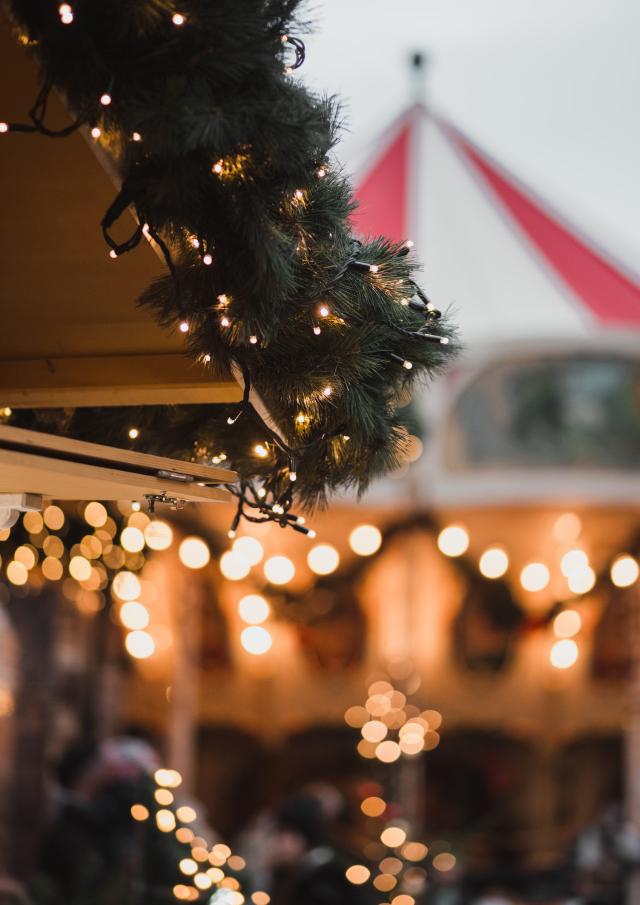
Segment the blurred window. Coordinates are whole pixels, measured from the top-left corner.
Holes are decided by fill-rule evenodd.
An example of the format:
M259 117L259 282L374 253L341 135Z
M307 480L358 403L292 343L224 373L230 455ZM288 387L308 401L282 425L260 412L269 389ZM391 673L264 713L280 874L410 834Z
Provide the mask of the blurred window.
M640 458L640 361L604 355L553 358L504 363L489 368L465 389L457 401L451 416L446 443L446 460L449 468L462 469L503 466L524 467L574 467L622 469L636 469Z

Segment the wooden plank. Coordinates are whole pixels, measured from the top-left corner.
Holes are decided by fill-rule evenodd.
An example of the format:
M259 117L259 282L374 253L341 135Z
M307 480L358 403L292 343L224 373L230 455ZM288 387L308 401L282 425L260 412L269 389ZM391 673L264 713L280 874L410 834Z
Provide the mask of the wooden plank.
M88 465L0 449L0 492L14 492L18 489L59 500L140 500L147 494L166 494L181 500L200 503L225 502L232 499L231 494L223 488L202 486L197 483L186 484L95 465Z
M23 407L36 408L78 406L113 406L239 402L242 397L242 390L236 382L212 380L210 370L182 354L167 353L152 355L128 355L81 357L50 357L25 360L5 359L0 362L0 404L18 408Z
M136 468L170 471L191 476L200 482L215 483L234 483L237 479L237 473L228 469L148 454L141 452L102 445L5 425L0 427L0 448L17 444L31 448L41 456L46 449L59 453L67 454L69 457L78 456L107 461L111 463L122 464ZM29 488L20 488L29 492Z

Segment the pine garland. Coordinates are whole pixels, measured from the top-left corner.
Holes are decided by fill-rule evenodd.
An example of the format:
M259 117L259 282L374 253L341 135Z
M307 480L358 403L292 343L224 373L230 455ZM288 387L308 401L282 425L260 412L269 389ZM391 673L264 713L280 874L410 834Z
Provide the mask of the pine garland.
M63 427L69 434L121 445L132 422L139 425L145 450L208 462L223 459L240 473L240 516L251 499L257 505L254 515L287 523L294 492L304 506L314 506L339 487L365 488L371 479L397 466L406 435L396 410L398 399L419 380L433 376L455 352L454 332L414 283L416 264L409 246L378 238L359 244L352 235L349 219L354 203L351 187L331 155L338 133L338 109L332 100L316 97L289 76L305 57L295 16L300 0L108 0L84 0L58 5L47 0L11 0L14 17L41 65L42 89L27 123L5 124L5 133L35 131L54 136L84 126L118 158L123 187L101 224L114 258L147 239L158 245L168 263L168 275L154 282L139 299L164 326L183 332L188 351L218 375L233 371L245 383L245 401L240 407L192 406L157 409L76 410ZM52 86L62 92L76 120L57 134L46 125L46 101ZM126 242L115 242L110 229L129 205L138 215L138 228ZM268 425L255 409L254 392L270 414ZM21 414L21 423L42 423L41 413Z

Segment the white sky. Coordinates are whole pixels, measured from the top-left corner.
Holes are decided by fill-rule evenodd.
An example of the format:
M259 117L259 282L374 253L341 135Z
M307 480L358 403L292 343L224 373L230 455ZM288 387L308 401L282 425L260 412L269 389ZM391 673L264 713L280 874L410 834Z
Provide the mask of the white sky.
M639 269L640 250L640 0L355 0L311 0L307 9L315 22L315 31L306 37L307 59L300 74L312 88L341 96L350 130L337 152L349 169L358 165L370 142L406 106L411 97L408 57L413 50L427 51L431 58L428 93L431 104L573 221Z

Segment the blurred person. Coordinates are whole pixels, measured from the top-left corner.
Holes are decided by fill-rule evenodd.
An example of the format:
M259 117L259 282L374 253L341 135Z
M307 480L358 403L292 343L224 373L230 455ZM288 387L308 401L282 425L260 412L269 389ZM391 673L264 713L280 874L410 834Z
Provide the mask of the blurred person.
M583 905L625 905L625 889L632 871L640 866L640 834L637 828L625 820L622 805L614 804L607 808L601 818L583 831L574 845L575 891Z
M271 895L272 905L372 905L374 899L369 887L353 885L346 878L345 872L352 862L338 853L329 838L327 823L326 802L307 792L290 798L275 812L271 854L273 877Z

